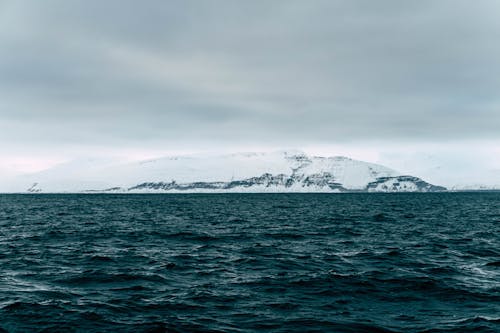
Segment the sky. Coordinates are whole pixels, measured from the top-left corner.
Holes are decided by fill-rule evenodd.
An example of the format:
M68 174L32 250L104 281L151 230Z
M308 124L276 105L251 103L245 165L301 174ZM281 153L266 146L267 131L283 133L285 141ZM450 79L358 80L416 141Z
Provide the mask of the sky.
M21 173L38 171L58 163L88 156L113 156L130 159L199 152L265 151L292 148L319 155L342 155L378 163L440 183L487 183L500 177L500 2L496 0L423 0L417 1L383 0L242 1L234 0L195 1L134 0L0 0L0 180Z

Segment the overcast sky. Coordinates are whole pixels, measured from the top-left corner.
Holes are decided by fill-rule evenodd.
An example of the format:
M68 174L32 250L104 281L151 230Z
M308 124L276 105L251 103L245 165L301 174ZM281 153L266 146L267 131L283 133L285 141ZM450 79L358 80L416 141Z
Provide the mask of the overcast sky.
M455 179L500 173L500 0L407 0L221 1L32 0L0 0L0 169L5 175L40 169L62 161L84 156L111 155L139 158L155 155L209 151L269 150L293 147L317 154L350 156L433 177L431 170L444 169Z

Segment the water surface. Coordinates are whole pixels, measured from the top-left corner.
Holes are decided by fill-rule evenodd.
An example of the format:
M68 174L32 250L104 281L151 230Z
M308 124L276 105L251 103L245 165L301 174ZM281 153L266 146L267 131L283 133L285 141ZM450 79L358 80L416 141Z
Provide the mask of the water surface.
M10 332L192 332L500 332L500 193L437 193L433 194L293 194L159 195L0 195L0 329Z

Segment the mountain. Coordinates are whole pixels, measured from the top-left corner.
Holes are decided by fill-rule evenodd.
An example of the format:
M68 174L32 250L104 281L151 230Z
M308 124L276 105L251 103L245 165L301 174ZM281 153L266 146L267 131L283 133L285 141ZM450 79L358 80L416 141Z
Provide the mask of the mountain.
M194 155L170 157L131 163L120 163L110 160L92 160L76 161L58 166L39 173L28 175L19 180L16 191L37 193L74 192L146 193L167 192L173 193L200 192L376 192L428 192L443 191L447 188L430 184L416 177L405 175L381 165L355 160L345 157L329 157L311 156L299 151L280 151L271 153L242 153L223 155Z

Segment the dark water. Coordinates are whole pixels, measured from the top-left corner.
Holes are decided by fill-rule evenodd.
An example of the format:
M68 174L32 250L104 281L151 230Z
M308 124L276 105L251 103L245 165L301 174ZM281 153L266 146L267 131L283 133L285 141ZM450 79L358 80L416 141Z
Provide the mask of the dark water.
M258 332L500 332L500 193L442 193L438 194L383 194L179 195L1 195L0 201L0 331L17 332L196 332Z

